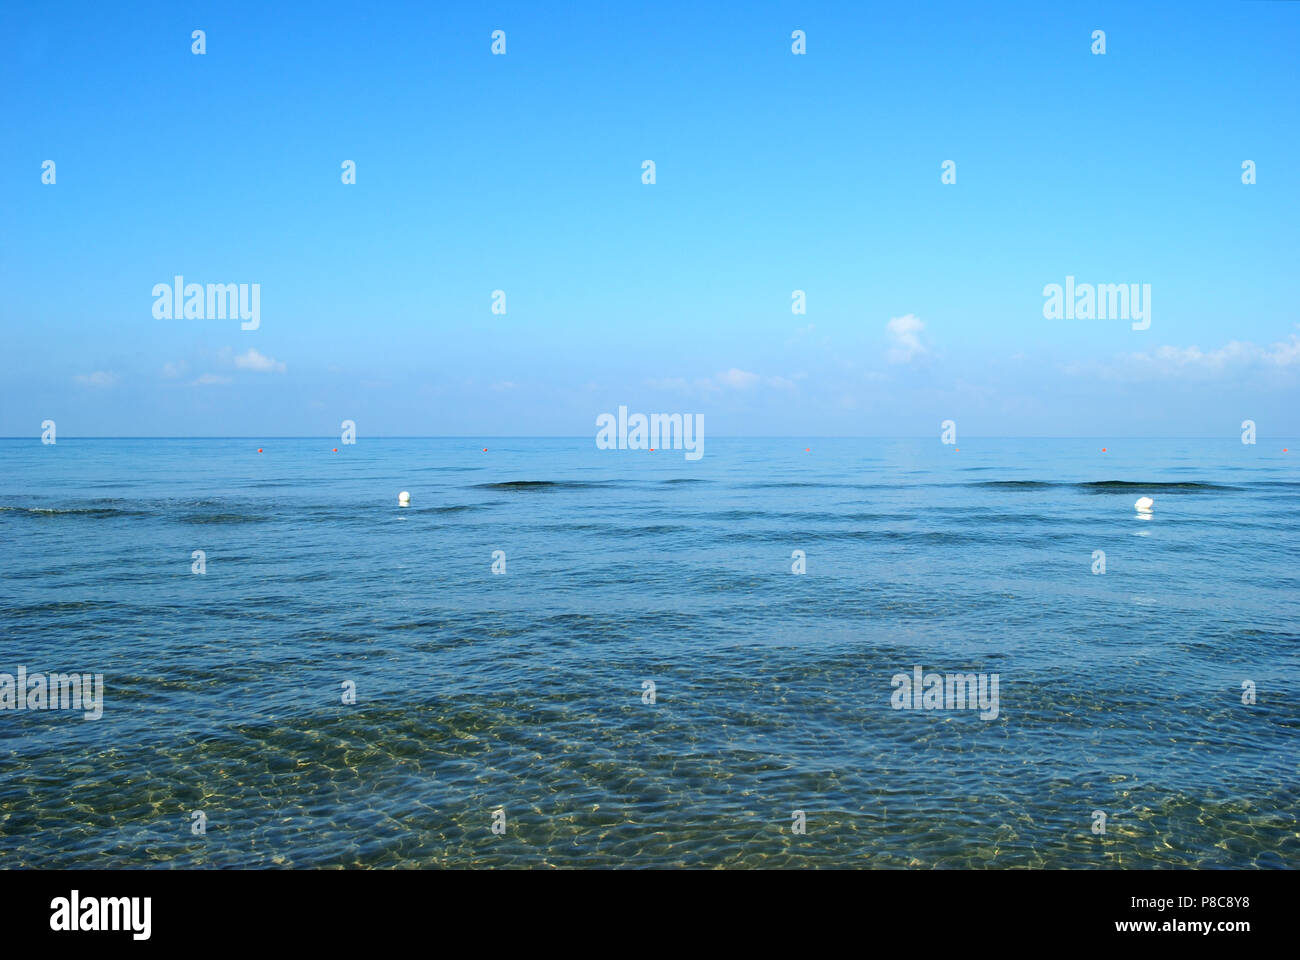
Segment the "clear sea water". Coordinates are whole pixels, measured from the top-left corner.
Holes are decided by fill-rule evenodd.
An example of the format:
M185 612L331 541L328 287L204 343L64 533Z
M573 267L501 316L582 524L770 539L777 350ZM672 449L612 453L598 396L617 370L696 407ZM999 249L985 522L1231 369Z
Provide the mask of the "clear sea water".
M97 722L71 712L0 711L0 862L9 867L271 867L577 866L810 867L1297 867L1300 760L1300 443L1268 440L968 440L956 450L935 440L706 439L705 454L597 451L591 439L362 439L353 447L328 439L0 440L0 670L102 672L106 707ZM999 674L999 715L892 709L892 676L927 671ZM792 550L806 551L807 574L792 574ZM1140 495L1156 498L1150 518L1134 513ZM206 574L191 573L193 550L206 551ZM506 552L506 574L491 573L494 550ZM191 833L191 812L202 810L207 834ZM807 834L791 832L793 811L805 812ZM355 682L357 703L342 703L343 682ZM1105 551L1106 573L1092 574L1095 550ZM656 703L643 703L643 681L655 682ZM1256 703L1243 704L1243 681L1255 684Z

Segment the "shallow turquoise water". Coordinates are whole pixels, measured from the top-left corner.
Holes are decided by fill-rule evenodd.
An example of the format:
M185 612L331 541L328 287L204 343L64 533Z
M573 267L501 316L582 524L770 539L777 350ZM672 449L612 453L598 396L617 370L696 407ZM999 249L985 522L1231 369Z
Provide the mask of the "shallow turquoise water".
M706 439L705 456L596 450L591 440L362 439L355 447L328 440L0 440L0 670L102 672L105 714L0 710L0 848L5 866L347 866L504 865L753 866L1298 866L1300 479L1296 442L968 440L956 451L933 440ZM999 716L987 721L971 710L893 710L892 676L927 671L999 674ZM1141 494L1156 497L1150 519L1132 510ZM807 574L791 574L792 550L806 551ZM206 574L191 573L192 550L206 551ZM493 550L506 551L506 574L491 574ZM190 832L194 810L207 815L206 835ZM807 834L791 833L794 810L805 811ZM357 703L341 703L342 682L356 683ZM1094 550L1106 552L1106 574L1092 574ZM1094 810L1107 813L1106 834L1093 834ZM1243 681L1255 683L1257 703L1242 704ZM643 681L655 682L656 703L642 703Z

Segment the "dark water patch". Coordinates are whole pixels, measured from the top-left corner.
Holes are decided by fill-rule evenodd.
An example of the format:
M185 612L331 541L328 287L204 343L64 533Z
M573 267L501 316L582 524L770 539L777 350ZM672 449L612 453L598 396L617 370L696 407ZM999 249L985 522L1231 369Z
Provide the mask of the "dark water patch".
M667 485L684 484L701 484L715 482L711 480L702 478L673 478L660 481L660 483Z
M186 515L179 515L174 518L179 522L193 524L234 524L267 522L274 519L268 516L238 513L217 513L211 514L198 513Z
M277 582L284 583L306 583L326 581L340 579L334 575L331 571L309 571L295 575L283 576L276 578Z
M81 600L79 601L60 601L21 605L0 605L0 609L4 609L7 617L16 620L29 616L37 618L68 613L96 610L115 610L118 606L117 601Z
M490 489L495 490L518 491L573 489L605 488L619 485L612 481L505 481L471 485L477 489Z
M1031 536L1010 536L1004 532L991 531L983 535L967 533L936 531L856 530L806 531L799 534L800 541L817 542L837 541L898 543L908 545L940 547L995 543L1004 544L1033 545L1044 541L1066 539L1064 534L1035 533ZM743 542L784 542L792 539L789 529L767 530L757 530L717 534L718 539Z
M386 632L421 631L428 630L437 632L448 629L455 629L464 626L464 620L459 618L425 619L376 624L374 628Z
M572 531L601 533L612 529L609 524L601 523L546 523L533 525L529 529L544 531L565 532Z
M998 489L1043 489L1064 486L1065 484L1055 482L1026 480L1005 480L1003 481L974 481L963 485L974 487L984 487Z
M1079 483L1074 485L1086 492L1113 492L1142 491L1158 493L1184 493L1240 491L1246 488L1240 486L1205 482L1140 482L1110 480Z
M641 527L608 527L603 531L606 535L629 538L637 538L647 536L661 536L666 534L688 532L696 528L682 525L657 524Z
M1033 480L1002 480L998 481L974 481L961 485L978 488L1021 490L1033 490L1059 488L1074 488L1086 493L1122 493L1131 491L1153 493L1188 493L1240 491L1247 488L1241 486L1199 481L1160 481L1144 482L1113 480L1078 482L1074 483Z
M726 521L760 519L781 519L781 514L759 509L753 510L744 510L735 509L701 514L701 518L712 520Z

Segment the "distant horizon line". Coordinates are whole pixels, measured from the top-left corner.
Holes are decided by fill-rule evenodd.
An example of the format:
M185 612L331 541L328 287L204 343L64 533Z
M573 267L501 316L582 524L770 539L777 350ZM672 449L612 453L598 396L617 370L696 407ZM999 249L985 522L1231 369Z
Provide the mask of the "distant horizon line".
M172 440L333 440L338 443L337 434L316 435L63 435L58 439L89 440L124 440L133 439ZM1240 440L1239 434L1221 435L1136 436L1118 435L1070 436L1026 435L967 435L967 440L999 440L1003 439L1124 441L1129 440ZM484 434L462 435L368 435L366 440L412 440L416 439L443 440L525 440L538 439L593 440L593 435L494 435ZM713 439L776 440L931 440L936 438L929 435L735 435L717 434ZM41 442L40 434L0 436L0 440L24 440ZM1258 439L1290 440L1296 438L1288 435L1265 436Z

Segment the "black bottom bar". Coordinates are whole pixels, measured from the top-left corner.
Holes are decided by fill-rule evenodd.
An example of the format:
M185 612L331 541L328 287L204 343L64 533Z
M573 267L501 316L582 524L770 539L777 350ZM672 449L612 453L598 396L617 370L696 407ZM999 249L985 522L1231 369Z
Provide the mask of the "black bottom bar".
M1294 877L1285 872L766 872L542 871L274 872L213 871L0 872L0 918L8 945L24 942L222 947L375 948L377 936L487 936L494 951L512 937L549 937L561 930L568 943L610 943L604 935L626 936L648 948L702 927L730 937L842 933L857 941L879 937L948 949L1014 942L1022 935L1081 945L1133 941L1181 950L1193 943L1229 951L1263 932L1278 937L1288 928L1281 916Z

